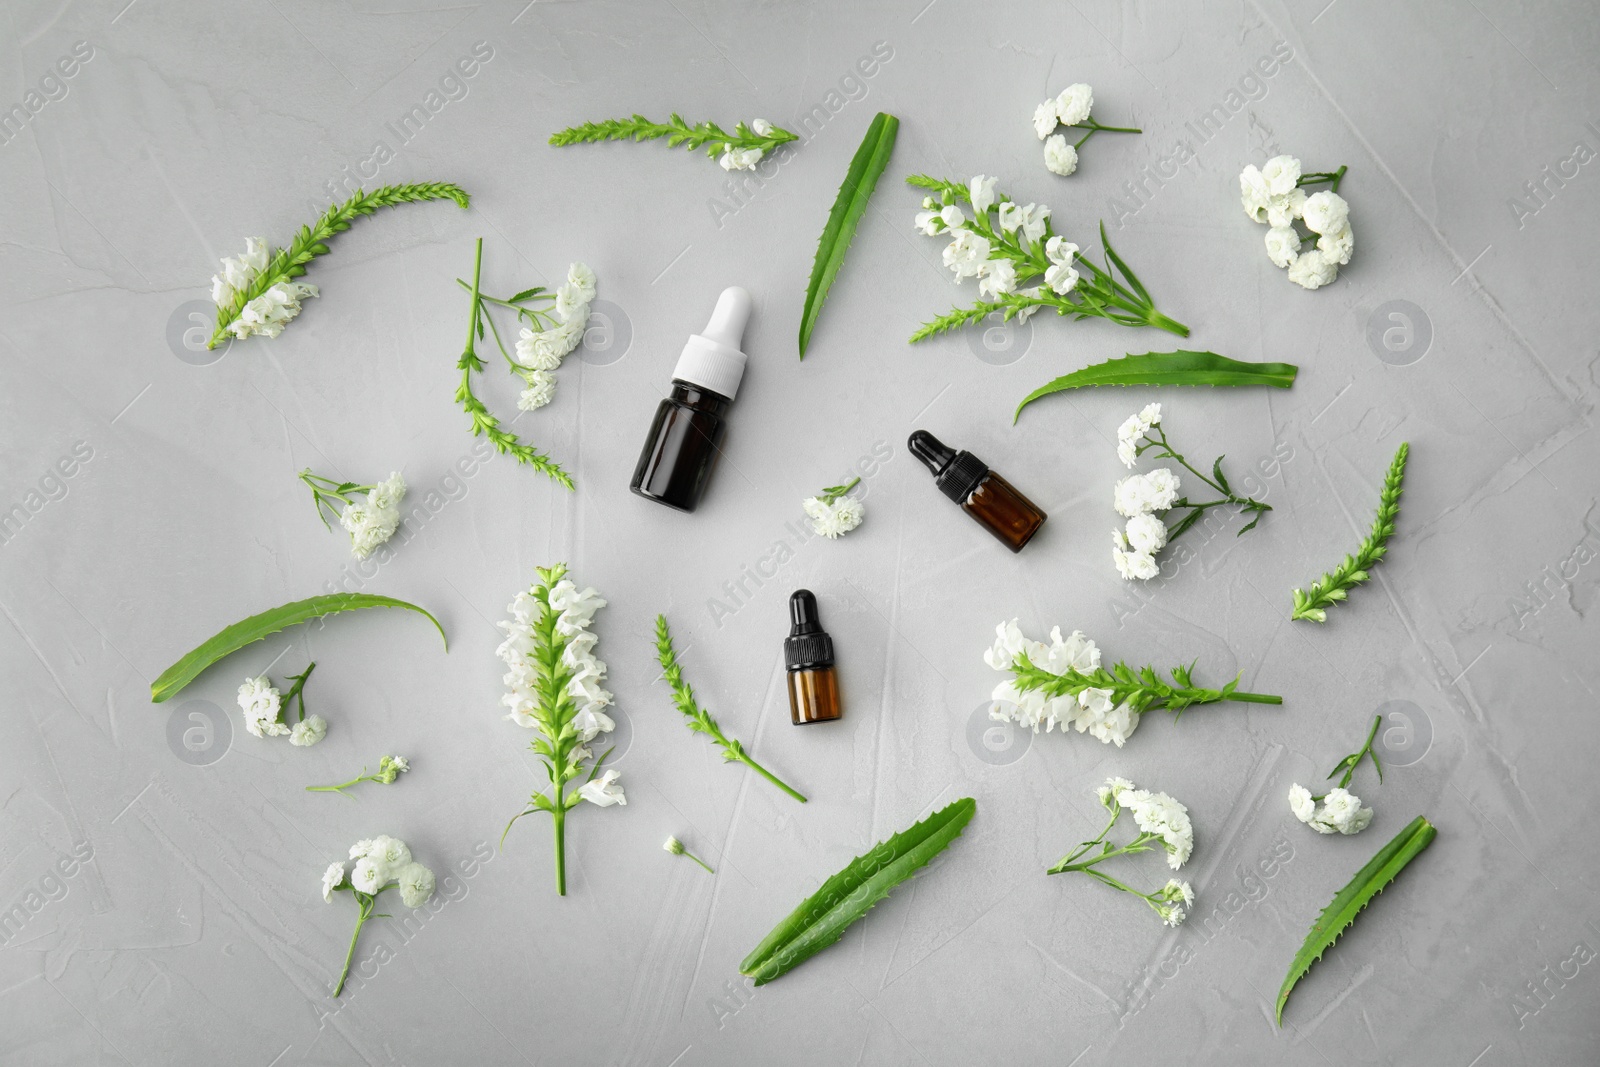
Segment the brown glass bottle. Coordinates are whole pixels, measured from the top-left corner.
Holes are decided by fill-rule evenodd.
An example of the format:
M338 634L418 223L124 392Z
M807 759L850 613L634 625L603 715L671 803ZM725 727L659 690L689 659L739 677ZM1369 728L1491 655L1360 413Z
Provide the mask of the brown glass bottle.
M842 712L831 637L821 629L816 599L809 590L801 589L792 594L790 601L791 632L784 646L792 724L799 725L838 720Z
M1020 552L1046 520L1047 515L1007 481L969 452L952 450L926 431L918 430L911 435L907 448L935 474L936 485L946 496L960 505L965 512L1014 552Z
M671 395L659 404L631 481L632 492L682 511L693 511L710 477L724 434L724 415L730 404L729 398L683 381L673 380Z

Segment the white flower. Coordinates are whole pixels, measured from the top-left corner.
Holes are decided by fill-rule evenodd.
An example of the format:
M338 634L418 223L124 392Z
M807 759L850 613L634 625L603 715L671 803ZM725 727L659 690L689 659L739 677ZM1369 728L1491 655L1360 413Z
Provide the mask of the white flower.
M1151 580L1159 574L1159 566L1151 554L1131 550L1125 533L1121 530L1113 530L1113 561L1120 575L1126 580Z
M563 579L550 588L549 599L551 609L561 613L556 625L557 632L570 637L587 628L596 611L607 603L592 586L579 591L569 579Z
M1096 792L1102 804L1110 807L1113 801L1119 804L1122 794L1135 788L1134 784L1125 778L1117 777L1109 777L1105 784L1097 788Z
M394 872L412 861L412 854L404 840L385 835L379 835L373 842L373 847L369 855L379 860L388 872Z
M1297 819L1303 823L1309 823L1313 817L1316 805L1312 793L1297 783L1293 783L1288 795L1289 806Z
M1161 519L1152 514L1143 514L1132 518L1127 522L1126 531L1128 543L1136 552L1154 555L1164 547L1168 538L1168 529Z
M1065 296L1075 288L1080 278L1079 272L1069 265L1062 263L1053 263L1045 272L1044 282L1058 295Z
M1286 155L1279 155L1268 160L1261 169L1260 173L1269 194L1274 197L1284 197L1290 195L1296 187L1302 173L1301 163L1297 158Z
M620 773L614 769L605 771L599 778L587 782L579 788L578 792L581 798L602 807L607 807L615 804L626 805L626 799L622 787L615 785Z
M525 373L526 388L519 394L518 409L525 411L533 411L551 402L555 391L556 383L554 376L547 370L533 370Z
M1022 207L1014 202L1007 201L1000 204L997 213L998 223L1003 232L1014 233L1021 224Z
M1183 907L1176 905L1168 905L1157 908L1158 913L1166 925L1175 927L1181 924L1187 916Z
M1025 322L1038 311L1041 305L1036 302L1016 309L1014 319L1019 323ZM1039 286L1034 286L1019 291L1019 295L1027 298L1032 301L1043 301L1043 289Z
M764 150L758 147L745 149L736 148L731 145L725 145L725 149L718 162L725 171L743 170L754 170L764 154Z
M1046 242L1045 249L1046 256L1054 264L1071 266L1080 250L1076 244L1056 234Z
M1296 188L1286 195L1272 198L1268 203L1266 213L1266 222L1271 226L1275 227L1292 225L1293 220L1301 216L1307 197L1304 189Z
M662 845L664 850L675 855L680 855L684 853L684 847L680 841L674 836L670 836Z
M1173 870L1180 869L1192 854L1194 839L1192 824L1185 806L1167 794L1142 790L1132 790L1125 792L1120 802L1131 811L1141 831L1158 835L1168 853L1168 863Z
M391 472L389 478L376 484L368 494L367 503L373 507L382 510L397 509L407 492L407 486L400 472Z
M1078 161L1076 146L1068 143L1062 134L1053 134L1045 142L1043 151L1045 166L1051 172L1060 176L1069 176L1076 172Z
M864 519L864 506L858 499L843 495L830 504L817 497L810 497L802 502L803 509L812 522L814 532L830 539L834 539L857 528Z
M750 125L751 132L760 137L769 137L774 133L774 128L772 124L766 120L758 118L752 121Z
M273 286L244 306L239 315L228 327L238 340L260 333L272 339L278 336L286 324L300 313L302 299L319 296L317 287L308 283L286 281Z
M1180 485L1178 477L1168 468L1158 468L1147 473L1145 477L1150 507L1146 510L1155 511L1164 511L1170 509L1178 498Z
M1056 100L1052 99L1038 105L1032 119L1033 126L1039 140L1045 140L1060 122L1060 118Z
M1272 199L1272 195L1260 170L1252 164L1246 166L1240 174L1241 202L1246 214L1254 221L1260 223L1266 221L1267 211Z
M1361 807L1360 798L1342 788L1335 788L1326 795L1310 823L1313 828L1324 833L1336 832L1346 835L1353 835L1365 829L1373 818L1373 809Z
M1089 117L1093 102L1093 90L1089 85L1082 83L1074 83L1062 91L1056 99L1056 108L1062 124L1069 126L1077 125Z
M993 669L1000 671L1008 671L1012 669L1018 654L1029 651L1030 642L1022 635L1016 619L998 625L996 629L996 642L984 655L985 662Z
M384 866L374 857L361 857L355 864L350 873L350 883L355 889L368 894L373 894L379 891L387 881Z
M1152 403L1130 417L1118 428L1118 456L1127 468L1132 468L1136 462L1139 445L1152 427L1160 423L1160 403Z
M246 238L246 252L237 257L226 257L221 261L222 273L213 277L212 300L220 305L231 302L237 293L247 288L266 267L269 261L269 252L264 238Z
M1189 882L1171 879L1161 891L1168 899L1173 900L1181 898L1186 906L1193 904L1194 894L1192 887Z
M570 283L565 283L556 288L554 308L555 315L564 322L574 317L574 313L581 313L586 320L588 309L588 300L584 297L581 288Z
M403 904L407 907L416 908L427 902L433 894L435 887L435 876L428 867L414 861L407 864L397 872L396 876Z
M1353 231L1347 223L1342 229L1323 234L1319 237L1316 247L1328 261L1342 265L1348 264L1353 252Z
M995 202L995 188L998 178L991 176L980 175L974 177L969 184L969 194L975 214L982 216Z
M1030 203L1020 208L1020 229L1023 236L1030 243L1039 241L1046 231L1047 221L1051 213L1048 206Z
M1309 290L1314 290L1335 280L1337 276L1338 264L1327 258L1326 254L1319 249L1313 249L1300 255L1289 268L1289 280Z
M290 734L290 727L278 721L281 710L281 695L279 690L271 685L267 677L263 675L255 678L249 678L238 688L237 701L244 714L247 731L257 738Z
M939 231L942 220L940 212L932 210L924 210L915 215L915 226L921 233L931 236L936 235Z
M370 493L364 503L348 505L340 515L340 525L351 534L353 555L363 560L393 536L401 520L396 493L403 497L405 490L404 483L397 474Z
M963 278L976 276L987 262L991 247L988 239L970 230L963 229L955 232L954 239L943 251L943 263L955 273L958 284Z
M326 902L331 902L333 890L344 882L345 870L342 863L333 863L328 866L322 877L322 892Z
M1269 259L1279 268L1288 268L1298 257L1301 243L1298 233L1290 226L1273 226L1266 234L1265 243Z
M614 721L600 709L604 704L590 704L579 711L572 720L572 724L582 742L588 742L600 733L613 731L615 725Z
M576 287L585 303L592 301L596 292L597 281L594 272L585 264L581 262L575 262L569 265L567 280L568 284Z
M1179 482L1168 468L1160 468L1143 475L1134 475L1119 481L1114 488L1114 506L1118 513L1129 518L1155 511L1169 510L1177 498Z
M1001 295L1014 291L1017 279L1015 265L1008 259L989 260L979 275L979 295L981 299L994 300Z
M952 204L940 208L939 217L948 229L953 230L960 229L967 222L966 217L959 206Z
M1324 190L1313 194L1305 200L1302 214L1309 229L1320 234L1337 233L1347 227L1349 216L1349 204L1341 197L1332 191Z
M304 720L294 724L289 735L291 744L300 747L309 747L318 743L326 736L328 725L325 719L319 715L312 714Z

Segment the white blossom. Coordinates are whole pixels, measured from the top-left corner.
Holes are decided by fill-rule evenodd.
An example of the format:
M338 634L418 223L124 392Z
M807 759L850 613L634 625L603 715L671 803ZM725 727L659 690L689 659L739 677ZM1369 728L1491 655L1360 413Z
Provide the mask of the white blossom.
M942 206L939 212L939 217L948 229L953 230L961 229L967 221L966 217L961 208L954 204Z
M406 907L415 908L425 903L432 897L435 887L435 877L431 869L415 861L407 864L395 874L403 903Z
M322 892L326 902L331 902L334 889L343 883L345 875L344 863L333 863L327 867L322 877Z
M1341 196L1329 190L1323 190L1310 195L1305 201L1302 214L1307 227L1318 234L1338 233L1347 226L1349 219L1349 205Z
M1015 310L1014 319L1019 323L1024 323L1041 308L1039 303L1030 303ZM1044 300L1044 292L1041 286L1033 286L1019 291L1019 295L1036 302Z
M743 149L737 148L730 144L726 144L722 155L719 159L719 163L725 171L744 170L754 170L764 154L764 150L760 147Z
M1291 226L1274 226L1267 231L1265 243L1269 259L1279 268L1286 268L1292 265L1299 255L1301 241L1299 236Z
M964 278L976 276L987 262L991 247L989 240L981 235L970 230L963 229L955 232L953 241L944 249L943 264L952 270L958 283Z
M294 724L289 735L291 744L300 747L309 747L318 743L326 736L328 725L326 720L320 715L312 714L304 720Z
M1168 539L1168 530L1164 522L1153 514L1146 513L1129 519L1126 528L1127 539L1132 549L1138 552L1153 555L1161 550L1166 544Z
M384 867L375 857L365 856L358 859L350 872L350 883L355 889L368 894L373 894L379 891L387 881Z
M1337 277L1338 263L1329 259L1321 249L1313 249L1300 255L1289 268L1289 280L1309 290L1314 290L1332 282Z
M1069 176L1076 172L1078 161L1076 146L1068 143L1064 135L1054 134L1046 139L1043 151L1045 166L1051 172L1060 176Z
M996 201L995 187L998 179L992 176L980 175L974 177L969 184L969 194L975 214L982 216Z
M522 411L533 411L551 402L555 393L556 382L553 374L546 370L532 370L524 373L524 377L527 387L520 393L517 406Z
M319 290L312 284L289 280L273 285L257 297L248 302L227 328L238 339L244 339L256 333L275 339L287 324L301 312L301 300L319 295Z
M1035 111L1032 120L1033 127L1039 140L1045 140L1057 126L1060 121L1056 100L1052 99L1039 104Z
M1068 126L1078 125L1089 117L1093 102L1093 90L1089 85L1082 83L1074 83L1062 91L1056 99L1056 107L1061 123Z
M1353 252L1353 231L1347 222L1344 228L1320 235L1316 247L1328 261L1342 265L1348 264Z
M1114 506L1118 513L1129 518L1155 511L1169 510L1178 497L1179 479L1167 468L1159 468L1144 474L1131 476L1119 481L1114 488Z
M578 289L583 301L587 303L593 300L596 294L597 280L593 271L585 264L581 262L574 262L569 265L567 277L567 282Z
M1274 197L1286 197L1295 189L1302 174L1302 166L1297 158L1287 155L1279 155L1268 160L1261 169L1260 173L1269 194Z
M1300 218L1307 199L1304 189L1296 188L1286 195L1273 197L1268 203L1266 213L1266 222L1273 227L1290 226L1296 218Z
M924 210L915 215L915 225L918 230L925 235L932 236L939 232L942 221L940 212L932 210Z
M988 260L979 275L978 287L980 299L995 300L1001 295L1012 292L1016 288L1017 274L1014 263L1007 259Z
M1246 166L1240 174L1241 202L1246 213L1253 221L1261 223L1266 221L1267 212L1272 200L1272 194L1260 170L1252 164Z
M1121 577L1127 580L1151 580L1159 574L1159 567L1152 554L1136 551L1131 548L1127 536L1123 530L1113 530L1113 562Z
M405 496L408 488L400 472L391 472L389 478L376 484L368 495L368 503L375 508L383 510L397 509Z
M238 688L237 701L244 715L247 731L258 738L288 735L291 731L288 725L278 721L281 710L281 695L279 690L271 685L267 677L264 675L248 679Z
M589 301L578 286L569 282L558 286L555 293L554 314L563 322L573 318L574 313L581 310L586 313Z
M626 805L626 799L622 788L616 783L620 773L614 769L605 771L600 777L587 782L579 788L578 793L581 798L602 807L614 805Z
M1139 446L1151 428L1160 423L1160 403L1152 403L1130 417L1118 428L1118 456L1125 466L1131 469L1137 460Z
M774 133L774 128L771 123L764 119L757 118L752 121L750 125L751 132L760 137L769 137Z
M1168 855L1169 866L1174 870L1179 869L1191 856L1194 844L1193 827L1185 806L1166 793L1138 789L1125 792L1120 802L1132 812L1141 832L1158 834Z
M1294 783L1289 791L1288 800L1291 809L1297 819L1303 823L1309 823L1315 813L1315 802L1310 791L1297 783Z
M816 533L832 540L857 528L864 519L864 506L860 500L846 495L839 497L831 504L818 497L807 498L802 503L803 510L810 519Z

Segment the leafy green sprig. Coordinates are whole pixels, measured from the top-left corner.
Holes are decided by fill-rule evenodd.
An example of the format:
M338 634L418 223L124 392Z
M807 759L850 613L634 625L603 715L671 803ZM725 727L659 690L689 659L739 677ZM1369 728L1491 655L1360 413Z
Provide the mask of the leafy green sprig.
M1099 235L1106 255L1104 268L1075 252L1072 263L1082 271L1075 287L1065 296L1041 285L1036 296L1019 290L1053 266L1044 248L1055 234L1049 217L1044 220L1044 230L1037 240L1029 240L1020 227L1008 234L998 223L997 214L1002 204L1010 203L1012 198L996 189L995 202L962 225L990 241L990 259L1008 259L1015 265L1017 290L963 309L957 308L925 324L910 337L912 343L937 334L980 322L992 313L1001 312L1006 321L1037 308L1052 308L1060 315L1079 319L1098 317L1129 327L1153 326L1186 338L1190 328L1158 311L1147 289L1111 246L1102 222ZM970 189L959 183L920 174L907 177L908 184L935 192L946 207L959 202L972 206Z
M363 773L346 782L335 785L305 787L307 791L334 792L349 796L344 790L365 781L386 785L394 783L400 774L409 770L409 761L404 757L385 755L381 757L378 770L370 775L363 766Z
M820 492L817 497L823 505L831 506L839 499L847 495L862 479L858 476L845 484L827 487Z
M218 307L216 327L206 346L212 350L226 337L233 322L238 319L247 304L275 286L306 274L306 266L312 259L329 251L327 240L348 229L356 218L374 213L380 209L405 203L449 199L465 210L470 204L469 194L453 183L434 182L384 186L369 192L360 189L345 203L332 205L314 225L301 227L287 248L280 248L271 256L266 267L242 290L236 291L230 300Z
M1409 448L1408 443L1402 443L1394 456L1387 473L1371 532L1353 555L1347 555L1341 564L1312 583L1307 591L1297 588L1293 590L1293 620L1305 619L1319 623L1326 622L1326 608L1346 599L1349 590L1369 579L1371 569L1386 557L1388 540L1394 535Z
M674 704L686 719L686 724L691 731L705 734L715 744L721 748L724 762L741 762L800 803L807 803L807 798L778 778L751 757L737 739L728 738L707 711L698 704L691 686L683 679L681 668L678 663L668 623L664 615L658 615L656 622L656 640L658 659L671 690Z
M301 674L286 676L294 683L287 694L283 699L281 707L286 711L290 710L298 700L298 722L305 722L306 712L304 690L309 677L317 664L312 660Z
M312 490L317 512L325 527L332 530L328 520L330 515L337 522L341 516L341 509L334 504L335 500L347 507L356 503L355 494L368 494L375 489L376 485L362 485L347 481L339 482L314 474L309 467L302 470L297 477Z
M1280 705L1283 701L1282 696L1237 691L1238 677L1218 689L1196 686L1192 678L1193 664L1170 669L1171 682L1164 681L1151 665L1136 670L1119 661L1110 669L1101 666L1086 672L1071 667L1059 674L1033 665L1025 652L1018 652L1013 664L1016 688L1022 691L1041 691L1049 697L1076 696L1090 689L1103 690L1114 704L1126 703L1133 711L1142 713L1153 708L1170 711L1178 718L1190 706L1230 701Z
M715 123L707 121L689 125L678 113L672 113L666 123L657 123L637 113L628 119L613 119L586 123L556 131L549 139L550 144L556 146L624 140L641 141L665 138L669 147L681 147L692 151L704 147L711 158L728 149L759 149L765 154L783 143L798 140L797 134L772 126L770 133L759 134L742 121L730 133Z
M1337 788L1347 789L1357 768L1364 759L1370 757L1377 773L1381 784L1383 780L1383 770L1377 753L1372 746L1381 724L1382 714L1377 714L1362 747L1358 752L1345 756L1326 777L1330 779L1343 772ZM1327 795L1314 795L1310 798L1315 802L1321 803Z
M485 297L480 290L482 242L480 237L476 242L473 278L470 288L472 308L466 345L456 366L462 373L454 398L471 419L473 436L486 436L497 451L544 474L570 490L574 488L571 476L549 456L502 427L499 420L472 391L471 373L484 370L484 361L475 353L475 342L485 339L486 327L494 329L485 304L494 299ZM536 296L541 290L529 289L508 301L493 301L518 308L518 314L539 315L537 311L521 305ZM497 344L514 370L528 370L511 358L495 329L494 334Z
M1203 502L1190 501L1186 496L1173 501L1172 510L1191 509L1167 531L1169 543L1195 524L1209 508L1228 505L1236 506L1243 515L1253 514L1254 518L1235 533L1239 536L1255 527L1265 513L1273 510L1270 505L1252 498L1239 496L1232 489L1222 468L1223 455L1217 457L1212 467L1212 476L1208 477L1191 465L1170 444L1161 425L1156 423L1146 430L1134 454L1141 457L1147 450L1158 449L1157 458L1170 458L1214 491L1223 495L1220 499Z

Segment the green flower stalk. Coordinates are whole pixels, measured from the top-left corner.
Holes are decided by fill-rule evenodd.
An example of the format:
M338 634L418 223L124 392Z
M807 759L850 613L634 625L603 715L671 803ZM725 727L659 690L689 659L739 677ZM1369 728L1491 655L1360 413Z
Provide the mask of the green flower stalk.
M724 761L742 763L799 802L806 803L807 798L775 776L748 754L738 740L728 738L713 718L697 702L691 686L684 680L676 656L669 627L664 615L658 615L656 622L656 637L658 660L671 690L674 703L686 719L686 724L691 731L705 734L721 748Z
M915 221L919 231L930 236L948 235L953 238L942 257L959 282L969 277L978 279L979 301L968 309L957 308L920 327L909 339L913 342L980 321L999 311L1005 320L1025 321L1042 307L1075 319L1098 317L1129 327L1153 326L1186 338L1190 328L1158 311L1147 289L1113 249L1101 223L1099 236L1106 255L1104 268L1081 256L1079 247L1054 233L1047 205L1019 205L995 188L995 178L978 175L967 185L918 174L906 178L909 184L931 191ZM960 209L963 204L974 209L970 218ZM1043 283L1025 288L1035 278Z
M1321 623L1326 621L1326 609L1346 599L1349 590L1369 579L1371 569L1386 557L1387 543L1395 531L1403 480L1409 449L1408 443L1401 443L1388 469L1371 532L1353 555L1347 555L1341 564L1312 583L1307 592L1297 588L1293 591L1293 620L1308 620Z
M778 146L798 139L796 135L761 119L738 123L731 134L710 121L689 125L678 113L672 113L666 123L658 123L637 114L628 119L615 119L584 123L552 133L548 143L558 146L621 140L642 141L666 138L669 147L681 147L691 151L704 148L709 158L721 153L720 165L726 170L753 170L760 159Z
M557 895L565 895L565 825L567 814L584 799L600 807L627 804L615 770L600 771L610 749L595 759L589 745L598 736L614 729L614 721L604 713L613 696L601 686L607 667L592 653L598 639L589 628L596 611L607 604L592 587L580 591L568 577L565 563L537 569L538 581L527 591L519 592L508 608L511 618L498 624L509 634L497 651L509 670L504 679L510 690L503 701L513 721L535 733L530 747L543 762L550 788L533 794L527 808L509 821L500 843L517 820L536 811L549 812L553 821Z
M384 755L380 760L378 772L367 774L365 766L362 773L346 782L335 785L305 787L307 791L317 791L334 792L350 796L343 791L365 781L386 785L393 784L401 773L409 771L409 761L403 756Z
M674 836L670 836L663 844L663 849L671 854L685 856L693 861L709 873L715 874L714 870L702 860L686 850L685 846Z
M213 350L228 334L240 339L259 333L274 338L299 312L302 298L319 295L315 286L293 281L305 274L308 262L329 251L327 242L359 218L384 208L406 203L450 199L463 209L469 207L470 195L455 184L438 182L379 187L370 193L360 189L346 202L330 206L320 219L311 226L302 226L288 247L269 252L264 238L250 238L243 256L224 258L221 273L213 278L212 297L217 306L217 323L206 347Z

